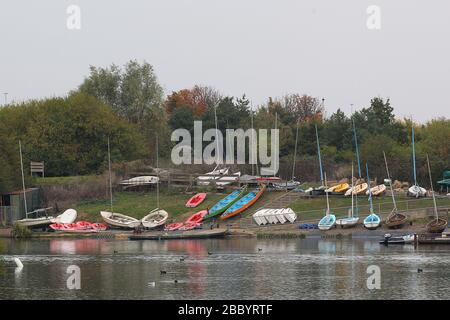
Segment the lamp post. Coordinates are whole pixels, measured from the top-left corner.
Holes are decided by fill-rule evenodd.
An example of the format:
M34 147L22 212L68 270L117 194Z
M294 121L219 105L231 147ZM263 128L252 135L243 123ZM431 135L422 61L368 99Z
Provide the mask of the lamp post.
M6 106L7 102L7 97L8 93L6 91L4 94L4 99L5 103L4 103Z

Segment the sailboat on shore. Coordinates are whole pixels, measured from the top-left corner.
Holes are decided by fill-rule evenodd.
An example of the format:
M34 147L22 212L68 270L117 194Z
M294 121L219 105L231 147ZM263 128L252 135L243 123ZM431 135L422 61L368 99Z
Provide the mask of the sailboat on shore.
M368 197L370 208L370 212L369 216L366 217L363 222L365 227L370 230L374 230L378 228L379 227L381 223L381 219L378 215L374 213L372 197L371 189L369 187L369 199ZM367 182L370 187L370 179L369 175L368 166L366 162L366 166Z
M318 228L323 231L329 230L330 229L335 225L336 221L336 216L330 211L329 198L328 193L326 193L326 200L327 204L326 215L320 220L318 224ZM325 190L327 185L326 172L325 174Z
M113 210L113 202L112 185L111 168L110 145L110 141L108 137L108 157L109 179L110 206L111 211L101 211L100 213L104 221L110 226L118 228L133 229L137 227L141 224L141 221L133 217L128 216L120 213L115 213Z
M317 125L315 125L316 140L319 164L320 172L321 186L307 189L305 192L308 192L312 195L322 195L326 194L325 190L328 189L324 184L324 177L322 161L321 156L320 146L318 130Z
M440 218L438 213L435 195L434 192L429 159L428 154L427 155L427 162L428 170L430 181L430 185L433 201L434 206L435 218L427 224L426 228L428 233L442 233L447 227L448 222L446 219Z
M414 185L409 188L407 194L412 197L416 197L417 198L426 196L426 189L419 186L417 182L416 163L415 144L415 140L414 127L412 123L412 153L413 167L413 171Z
M19 150L20 156L21 172L23 192L24 206L25 214L26 218L14 221L17 224L23 226L32 228L45 227L52 223L52 220L55 218L52 216L47 216L47 209L39 209L29 212L28 209L25 182L23 166L22 148L21 141L19 141ZM33 215L39 215L41 214L44 213L44 216L37 217L33 218L28 218L28 216Z
M341 228L348 227L355 227L359 220L359 217L355 217L354 214L354 196L358 197L352 193L351 196L351 210L350 208L348 217L336 220L336 224L341 226ZM355 187L354 186L354 170L353 161L352 164L352 179L351 188ZM358 211L357 202L356 200L356 211Z
M389 182L390 190L392 198L393 206L394 206L392 211L389 215L386 220L386 225L390 228L401 228L407 221L407 217L404 213L399 213L397 207L394 193L392 185L392 182L389 171L385 152L383 150L383 154L386 168L387 175Z
M159 153L158 136L156 139L156 158L157 176L158 180L156 185L157 199L157 207L153 210L147 215L141 219L142 226L148 229L153 229L164 225L167 220L169 215L167 211L159 208L159 174L158 176L159 168Z
M354 185L345 192L344 196L346 196L362 194L366 193L369 186L368 184L362 181L358 184ZM355 123L353 117L352 120L352 127L353 135L355 146L355 152L357 161L358 169L358 178L360 182L362 178L360 161L358 144Z
M218 125L217 116L217 105L215 105L214 108L215 130L216 134L215 138L216 146L216 164L215 168L211 171L197 177L196 180L198 185L206 186L212 184L210 183L215 183L217 187L222 187L226 185L230 184L238 180L242 173L238 172L230 175L230 169L227 167L220 168L219 153Z

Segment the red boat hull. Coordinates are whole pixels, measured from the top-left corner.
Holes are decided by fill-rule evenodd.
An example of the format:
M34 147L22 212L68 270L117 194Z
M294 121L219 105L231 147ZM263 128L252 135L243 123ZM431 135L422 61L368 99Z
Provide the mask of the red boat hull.
M192 223L199 223L204 219L202 218L208 214L207 210L202 210L194 214L186 220L185 224Z
M195 207L197 206L205 200L207 194L205 193L198 193L189 199L186 204L186 207Z
M72 223L58 223L52 224L48 227L56 231L65 232L76 232L80 233L85 232L93 232L104 231L108 228L105 224L99 223L92 223L85 221L78 221L80 222Z

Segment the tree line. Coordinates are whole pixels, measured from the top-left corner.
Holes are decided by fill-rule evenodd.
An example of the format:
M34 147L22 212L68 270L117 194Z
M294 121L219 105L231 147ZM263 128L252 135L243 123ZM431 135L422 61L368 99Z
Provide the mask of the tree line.
M384 161L382 151L386 152L392 177L405 181L412 181L411 128L415 127L418 176L426 185L426 154L430 155L434 180L438 179L444 170L450 168L450 120L443 118L433 120L424 124L415 123L409 119L397 119L389 98L375 97L351 115L347 115L340 109L328 116L322 99L304 94L288 94L282 97L270 98L260 105L252 106L245 94L239 97L225 96L217 89L207 86L196 86L172 92L166 96L151 65L146 62L140 63L133 60L121 67L114 64L106 68L91 66L89 73L79 87L70 92L67 96L13 103L0 109L0 192L20 187L20 167L17 142L22 140L25 161L45 161L47 174L55 176L93 174L103 171L106 167L106 142L109 136L111 140L113 162L124 162L139 159L154 159L156 135L159 142L160 156L168 158L174 142L170 141L171 132L179 127L193 131L194 120L203 120L203 129L215 127L215 110L217 114L218 128L224 133L226 128L250 128L252 122L255 129L273 129L277 117L277 126L280 131L281 174L286 178L290 178L295 147L296 133L298 129L296 178L310 181L319 179L316 140L316 125L319 133L322 157L328 176L337 179L350 175L350 163L355 160L355 140L351 124L355 124L362 163L368 163L372 175L380 179L385 177Z

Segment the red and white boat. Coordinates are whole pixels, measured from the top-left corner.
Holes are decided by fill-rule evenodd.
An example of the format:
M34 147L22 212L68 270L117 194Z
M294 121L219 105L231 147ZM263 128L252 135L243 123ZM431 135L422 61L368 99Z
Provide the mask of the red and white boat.
M173 231L177 230L183 226L185 224L181 223L173 223L168 225L167 225L164 230L167 231Z
M207 195L206 193L198 193L189 199L186 204L186 207L195 207L197 206L204 201Z
M203 219L203 217L207 215L208 211L206 210L202 210L192 215L186 220L185 224L192 223L200 223Z
M183 231L192 230L201 227L201 223L193 222L186 222L183 226L178 229L178 230Z
M99 223L92 223L85 221L79 221L75 223L58 223L50 224L50 228L56 231L61 232L80 233L93 232L104 231L108 228L105 224Z

